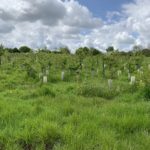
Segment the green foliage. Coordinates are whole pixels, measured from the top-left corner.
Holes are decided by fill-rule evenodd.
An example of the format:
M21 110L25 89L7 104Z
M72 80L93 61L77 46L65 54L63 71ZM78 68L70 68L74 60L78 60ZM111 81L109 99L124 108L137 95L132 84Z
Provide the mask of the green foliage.
M19 53L20 52L18 48L13 48L12 51L14 53Z
M143 55L147 57L150 57L150 49L143 49L142 52Z
M19 49L20 52L23 53L28 53L32 51L29 47L25 46L21 46Z
M145 99L149 101L150 101L150 85L146 85L148 86L145 86L144 91L143 89L144 97Z
M122 55L117 52L107 54L99 55L88 54L81 57L77 55L57 55L53 53L46 52L28 53L9 53L5 51L2 57L2 63L0 67L0 149L5 150L91 150L110 150L147 150L150 146L150 121L149 117L150 111L149 96L150 98L149 75L150 71L148 67L150 60L146 57L134 54L128 54ZM136 83L131 85L128 76L129 63L131 68L130 75L136 77ZM113 77L112 87L108 87L107 79ZM41 81L46 74L49 83L43 84ZM65 77L63 81L61 79L61 72L65 71ZM101 75L105 64L105 79ZM117 75L117 70L121 70L121 75Z
M39 130L39 133L41 141L42 141L43 139L44 143L45 150L53 149L54 145L61 141L62 137L61 133L58 131L58 127L57 125L53 125L52 123L52 125L48 123L44 123L42 126L41 130Z
M137 52L142 51L143 47L140 45L136 45L134 46L133 47L133 52Z
M76 50L76 55L83 57L87 56L88 54L89 56L90 51L88 47L83 47L82 49L82 47Z
M100 97L106 99L112 99L119 94L113 87L113 89L109 89L105 87L96 86L90 85L92 86L88 85L86 85L84 86L79 88L78 91L79 94L86 97Z
M68 47L63 47L59 49L60 53L63 54L70 54L70 51Z
M51 53L51 51L45 48L46 49L42 48L44 49L39 49L38 52L41 53L41 52L46 53Z
M42 86L38 91L39 95L42 96L48 96L55 97L56 96L54 91L49 87L47 86Z
M2 56L4 54L5 50L4 46L1 44L0 47L0 56Z
M119 62L118 56L117 56L113 54L109 55L103 56L103 75L109 79L113 79L116 78L116 72L118 69L118 62L119 64L118 60ZM106 72L108 73L104 75L105 72ZM104 66L105 64L106 66L107 67Z
M17 48L6 48L6 50L10 53L20 53L19 49Z
M98 49L92 48L90 48L90 54L93 55L97 55L101 54L102 56L102 51L101 53Z
M111 46L106 49L107 53L112 52L114 52L114 48L115 47Z
M22 65L24 66L26 71L27 71L27 77L35 79L37 78L37 72L36 71L30 64L26 63Z

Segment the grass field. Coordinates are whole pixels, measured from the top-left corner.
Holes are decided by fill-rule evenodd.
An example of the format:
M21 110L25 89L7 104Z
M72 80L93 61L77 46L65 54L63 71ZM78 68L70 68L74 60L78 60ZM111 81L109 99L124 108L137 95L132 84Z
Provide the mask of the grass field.
M136 76L136 84L132 85L129 84L128 74L124 71L119 77L113 79L113 84L111 88L108 87L107 78L103 79L101 71L101 58L98 67L99 71L97 71L96 63L94 63L94 71L91 75L90 69L83 69L79 75L71 75L64 66L65 74L65 79L61 81L61 65L64 57L68 61L65 65L70 64L74 64L72 56L50 56L46 54L41 54L40 59L38 55L35 60L32 55L19 54L16 56L11 56L11 61L5 56L2 64L0 67L0 150L148 150L150 147L150 112L149 93L150 89L144 81L145 77L148 81L150 76L147 66L150 62L146 57L142 63L143 71L141 76L136 70L131 74ZM51 59L51 68L48 69L48 83L42 83L42 79L38 77L38 73L40 73L40 64L48 64ZM31 65L32 69L24 66L25 62ZM84 64L89 65L89 61L88 58L84 60ZM123 67L123 63L118 65Z

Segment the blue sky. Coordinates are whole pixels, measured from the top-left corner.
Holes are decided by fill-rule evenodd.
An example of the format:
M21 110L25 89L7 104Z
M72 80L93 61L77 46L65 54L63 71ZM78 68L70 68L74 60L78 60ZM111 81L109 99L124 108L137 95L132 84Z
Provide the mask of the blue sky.
M84 6L88 7L88 9L92 12L94 16L104 18L102 19L106 19L107 12L110 11L120 11L122 10L122 6L123 4L127 4L133 1L134 0L78 0L80 4L84 5Z

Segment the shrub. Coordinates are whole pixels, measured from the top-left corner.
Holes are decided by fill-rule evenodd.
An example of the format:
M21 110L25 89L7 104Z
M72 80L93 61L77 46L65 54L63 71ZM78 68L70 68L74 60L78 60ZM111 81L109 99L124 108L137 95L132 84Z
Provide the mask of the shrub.
M138 89L138 84L136 83L134 84L129 86L128 88L128 92L133 93L135 93Z
M41 87L38 91L39 95L44 96L48 96L55 97L55 92L53 90L46 86Z
M49 78L49 82L54 83L56 83L60 81L60 77L56 75L55 76L51 76L50 74Z
M34 131L32 130L34 129L25 128L22 132L18 133L16 138L16 142L18 145L19 146L24 150L30 150L35 149L36 141L37 140L35 135L36 135Z
M29 47L25 46L21 46L19 49L20 52L26 53L31 52L31 49Z
M50 124L45 122L44 124L43 122L43 125L41 129L39 129L39 135L42 142L43 140L44 144L45 150L49 150L53 149L54 145L58 143L58 142L60 143L62 139L62 137L59 131L59 129L57 125Z
M150 85L145 85L144 89L143 90L144 98L149 101L150 99Z
M37 73L35 69L28 63L25 63L21 65L22 67L23 68L24 68L27 73L27 77L34 79L37 78Z
M3 135L0 134L0 150L5 150L5 145L7 140L5 139Z
M34 68L30 67L29 69L28 67L27 73L28 77L30 77L34 79L37 77L37 73Z
M86 97L101 97L107 99L112 99L119 94L118 93L115 89L113 89L109 90L109 89L102 87L104 88L97 86L92 86L86 85L84 86L79 88L78 90L78 94Z
M70 54L70 51L68 47L63 47L59 49L60 53L63 54Z

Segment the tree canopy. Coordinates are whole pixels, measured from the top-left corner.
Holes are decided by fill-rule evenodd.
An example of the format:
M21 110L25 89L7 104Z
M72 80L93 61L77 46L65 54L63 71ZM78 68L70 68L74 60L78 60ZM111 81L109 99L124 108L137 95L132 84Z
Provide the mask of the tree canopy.
M20 52L27 53L32 51L31 48L30 48L26 46L21 46L19 49Z

